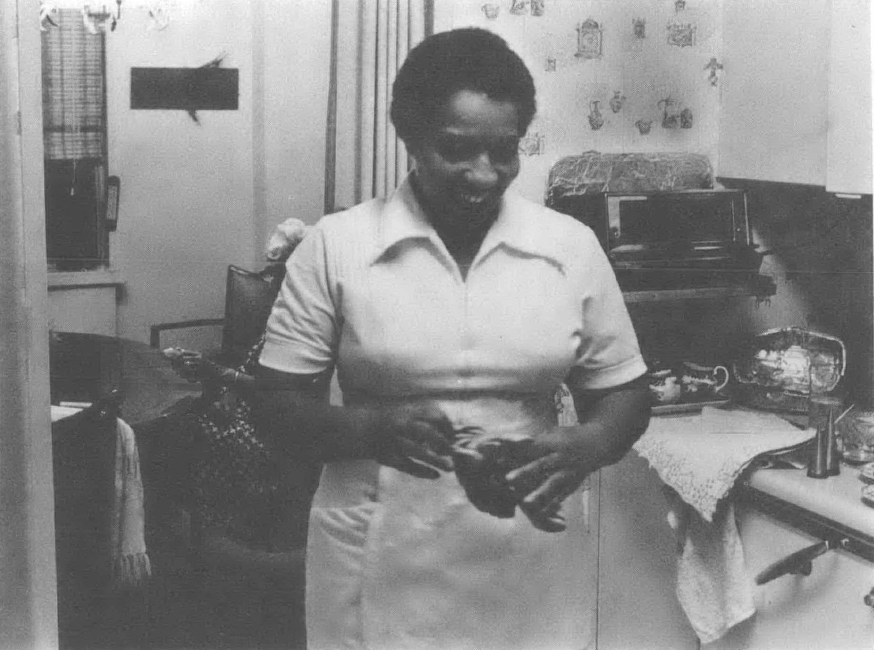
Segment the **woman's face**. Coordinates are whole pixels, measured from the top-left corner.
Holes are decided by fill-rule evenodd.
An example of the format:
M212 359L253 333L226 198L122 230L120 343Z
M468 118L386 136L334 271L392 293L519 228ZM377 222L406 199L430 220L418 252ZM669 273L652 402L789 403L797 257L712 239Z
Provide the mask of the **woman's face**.
M494 218L499 210L502 195L519 172L518 146L520 138L518 112L514 102L496 101L479 92L464 90L453 94L439 112L433 131L420 139L411 150L417 169L417 189L423 195L432 219L439 221L438 225L463 227Z

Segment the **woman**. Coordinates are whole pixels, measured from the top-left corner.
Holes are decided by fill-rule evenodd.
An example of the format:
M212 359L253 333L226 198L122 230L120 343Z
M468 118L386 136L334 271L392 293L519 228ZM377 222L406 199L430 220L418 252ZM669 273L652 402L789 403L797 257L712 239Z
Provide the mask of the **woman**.
M193 541L198 562L201 593L210 598L209 606L198 611L206 620L191 621L210 648L301 648L305 646L303 619L303 583L306 518L318 468L276 456L257 429L251 413L251 392L257 385L253 374L264 339L252 345L239 367L225 367L197 352L172 347L163 351L176 372L190 381L203 383L203 395L187 405L184 424L192 438L188 479ZM265 269L259 275L270 284L275 296L285 272L284 264L304 236L307 226L293 217L278 225L267 244Z
M286 278L270 318L261 359L260 381L273 384L258 410L280 445L327 463L311 510L307 562L307 636L312 650L341 648L481 650L584 648L594 636L583 606L595 588L580 577L586 544L579 488L588 474L621 458L647 426L649 411L638 344L612 270L593 233L580 223L506 191L519 171L518 145L535 113L535 87L526 66L501 38L485 30L463 29L430 36L410 52L393 85L392 121L415 162L415 169L390 198L373 200L319 221L288 262ZM343 408L305 399L295 387L336 366L344 397ZM557 427L553 395L563 379L572 390L580 421L576 427ZM284 433L283 423L293 416L297 434Z

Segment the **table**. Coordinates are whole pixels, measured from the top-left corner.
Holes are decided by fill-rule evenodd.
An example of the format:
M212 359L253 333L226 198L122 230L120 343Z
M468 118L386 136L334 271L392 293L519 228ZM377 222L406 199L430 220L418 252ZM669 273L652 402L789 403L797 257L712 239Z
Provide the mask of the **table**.
M184 398L200 395L201 384L189 382L177 375L161 352L145 343L129 339L93 334L59 332L52 334L50 345L52 403L57 404L62 401L91 402L116 392L121 400L121 416L134 427L159 417L162 412Z

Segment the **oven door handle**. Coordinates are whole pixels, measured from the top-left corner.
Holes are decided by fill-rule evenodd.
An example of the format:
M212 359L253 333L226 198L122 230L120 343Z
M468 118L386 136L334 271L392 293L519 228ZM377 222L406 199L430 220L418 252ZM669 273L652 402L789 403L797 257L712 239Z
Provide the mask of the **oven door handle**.
M806 576L812 572L812 561L830 550L843 545L844 540L831 540L822 541L793 553L767 567L756 576L755 581L757 585L762 585L786 574L800 574Z

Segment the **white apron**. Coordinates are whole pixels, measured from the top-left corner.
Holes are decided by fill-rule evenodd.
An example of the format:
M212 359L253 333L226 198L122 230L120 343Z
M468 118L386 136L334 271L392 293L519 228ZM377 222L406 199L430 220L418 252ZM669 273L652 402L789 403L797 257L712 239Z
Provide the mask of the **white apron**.
M418 479L370 461L331 463L326 468L311 512L307 564L307 628L309 650L363 649L372 650L581 650L594 645L597 560L596 532L587 531L581 492L571 496L563 505L568 527L563 533L545 533L534 528L523 513L506 520L482 513L472 506L452 472L436 480ZM535 434L555 419L551 395L536 401L493 397L437 401L457 426L488 423L488 433L513 437Z

